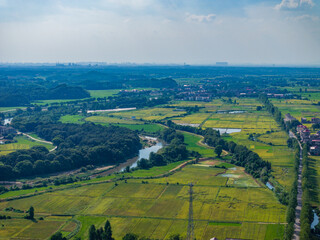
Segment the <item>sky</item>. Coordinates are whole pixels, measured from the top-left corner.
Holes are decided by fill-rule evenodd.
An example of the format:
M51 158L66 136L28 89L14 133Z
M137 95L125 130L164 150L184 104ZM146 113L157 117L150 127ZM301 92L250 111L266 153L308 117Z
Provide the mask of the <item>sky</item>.
M213 64L224 61L237 65L255 64L260 65L268 64L285 65L320 65L320 0L0 0L0 62L38 62L96 62L119 63L183 64L202 65Z

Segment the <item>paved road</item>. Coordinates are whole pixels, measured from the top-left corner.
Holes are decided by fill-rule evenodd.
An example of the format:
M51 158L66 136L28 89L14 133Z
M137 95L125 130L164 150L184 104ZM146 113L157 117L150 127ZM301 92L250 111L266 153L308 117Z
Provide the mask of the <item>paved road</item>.
M300 218L302 205L302 147L300 142L298 141L300 148L300 157L299 161L298 178L298 187L297 202L297 206L295 210L296 217L294 227L294 234L292 239L295 240L300 240L300 236L301 226ZM290 131L289 133L290 137L293 137L297 139L295 135Z

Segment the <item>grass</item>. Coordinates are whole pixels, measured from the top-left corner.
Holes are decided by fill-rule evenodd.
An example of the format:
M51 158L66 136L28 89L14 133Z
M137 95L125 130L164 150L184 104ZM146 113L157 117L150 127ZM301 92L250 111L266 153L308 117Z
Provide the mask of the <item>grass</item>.
M151 120L160 120L177 116L179 116L186 113L187 112L181 111L175 111L175 109L169 108L147 108L149 109L144 109L136 110L121 112L112 113L113 116L120 117L129 118L135 117L136 119Z
M25 149L29 149L34 146L40 146L38 145L44 146L49 150L53 149L54 148L53 145L45 143L35 141L25 136L17 136L16 138L15 136L16 143L12 143L8 144L0 145L0 155L5 155L9 153L13 152L17 150Z
M91 116L86 118L85 117L85 121L89 121L97 123L117 124L131 124L129 125L138 124L142 124L144 123L140 121L136 121L127 119L122 119L113 117L103 116Z
M216 156L213 149L203 146L199 144L199 141L202 141L202 137L189 133L183 132L184 137L184 141L187 145L187 149L190 151L194 151L199 152L202 156L203 157L211 157Z
M110 90L89 90L89 92L91 96L91 97L98 98L105 98L103 97L109 98L107 97L115 95L119 93L120 89L114 89Z
M63 123L84 123L84 120L82 120L86 117L79 115L65 115L61 117L60 120Z

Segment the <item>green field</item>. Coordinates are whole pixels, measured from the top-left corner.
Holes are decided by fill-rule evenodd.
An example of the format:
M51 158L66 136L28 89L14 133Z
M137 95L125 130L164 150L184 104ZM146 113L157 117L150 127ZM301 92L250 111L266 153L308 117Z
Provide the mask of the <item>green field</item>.
M16 143L12 143L8 144L0 145L0 155L4 155L21 149L29 149L34 146L40 146L38 145L44 146L48 149L50 150L54 148L54 146L50 144L35 141L25 136L17 136L16 138L15 136Z
M110 96L117 95L115 94L119 93L120 89L114 89L110 90L89 90L89 92L91 96L91 97L98 98L104 98L104 97L108 98Z
M211 149L206 146L200 144L203 138L200 136L199 136L185 132L183 132L184 137L184 141L187 145L187 149L190 151L194 151L199 152L202 156L203 157L212 157L217 155L214 153L214 149Z
M71 226L67 227L71 219L55 219L52 215L71 215L81 222L81 228L77 235L83 239L87 239L89 226L94 223L98 228L103 225L108 218L111 222L115 239L121 239L126 232L132 232L147 237L165 239L174 233L179 233L184 236L186 232L189 206L188 183L194 182L194 201L193 205L194 211L195 233L197 239L207 239L212 236L221 239L228 237L251 239L274 239L283 235L286 207L277 202L273 192L264 187L260 187L251 177L244 173L242 168L226 170L219 168L208 167L209 162L193 165L189 165L171 176L164 178L148 179L148 184L143 184L141 180L135 179L125 181L119 181L117 186L113 183L102 183L46 193L31 197L4 202L0 202L0 211L11 206L17 209L26 210L32 205L36 208L36 217L44 216L44 221L36 223L26 220L20 220L17 216L10 220L4 220L7 227L0 230L0 240L12 237L27 238L38 229L52 221L52 225L39 235L38 239L45 239L51 233L59 228L76 228ZM241 186L234 181L244 179Z
M128 111L118 112L117 112L111 114L117 117L119 117L129 118L129 119L133 117L137 119L150 120L159 120L172 117L178 116L187 113L184 111L175 111L175 109L169 108L150 108L148 109L144 109Z
M122 119L114 117L102 116L92 116L85 118L85 121L88 121L98 123L115 124L143 124L143 122L141 121L136 121L129 119Z

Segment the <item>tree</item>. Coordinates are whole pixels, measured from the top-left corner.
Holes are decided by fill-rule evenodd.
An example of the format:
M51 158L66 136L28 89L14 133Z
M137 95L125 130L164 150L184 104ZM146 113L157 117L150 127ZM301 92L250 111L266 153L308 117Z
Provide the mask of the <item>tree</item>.
M214 150L218 157L220 157L223 149L221 145L217 145L219 146L216 146L215 150Z
M34 218L34 208L31 206L27 212L29 212L27 213L29 214L24 217L25 219L29 219L33 220Z
M180 240L183 238L178 234L173 234L175 235L171 235L169 238L169 240Z
M89 229L89 240L97 240L97 235L95 225L91 225Z
M63 237L61 232L59 232L55 233L55 234L51 236L50 240L68 240L64 237Z
M111 225L108 219L105 224L104 231L104 240L113 240L114 238L112 236L112 232Z
M30 219L34 219L34 208L31 206L29 210L29 215Z
M124 240L138 240L138 236L134 234L130 233L128 233L121 239Z

